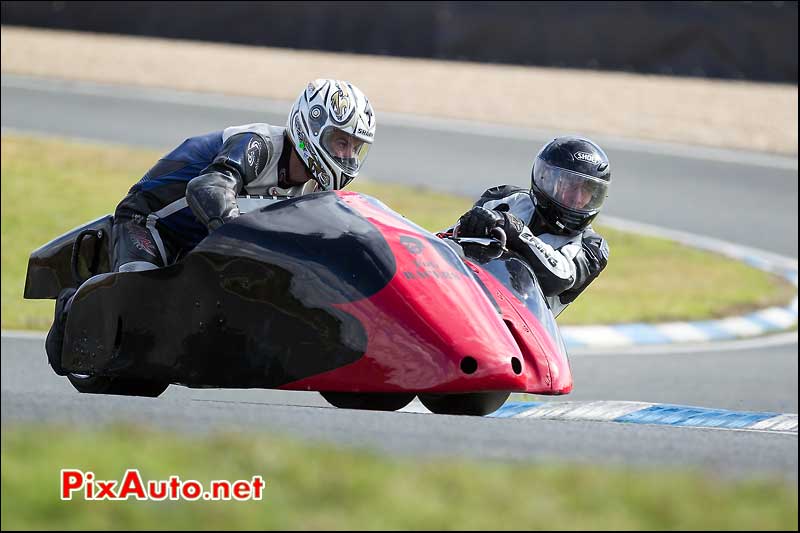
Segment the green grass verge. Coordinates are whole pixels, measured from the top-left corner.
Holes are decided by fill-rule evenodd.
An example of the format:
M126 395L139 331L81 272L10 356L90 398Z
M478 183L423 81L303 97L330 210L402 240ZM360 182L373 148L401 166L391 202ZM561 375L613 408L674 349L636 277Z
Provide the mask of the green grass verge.
M779 480L734 480L685 471L611 469L596 467L385 457L372 452L303 443L267 434L187 436L123 426L103 430L41 429L14 426L2 428L2 529L320 529L508 529L611 530L674 529L751 530L798 529L797 487ZM145 481L167 479L173 475L207 484L216 479L236 480L261 475L267 483L262 501L196 502L86 501L77 496L72 501L59 500L59 471L64 467L94 472L96 480L120 480L127 468L138 468Z
M162 154L156 151L113 146L102 146L50 139L2 136L2 328L45 330L49 328L53 307L52 301L24 301L22 295L28 256L32 250L67 231L94 218L111 212L130 187ZM696 320L725 316L776 304L788 304L794 289L785 281L740 263L663 240L643 237L598 227L610 243L611 259L608 268L558 320L564 324L608 323L639 321ZM375 196L400 213L432 231L449 226L472 204L470 199L403 186L380 184L362 178L354 183L353 189Z

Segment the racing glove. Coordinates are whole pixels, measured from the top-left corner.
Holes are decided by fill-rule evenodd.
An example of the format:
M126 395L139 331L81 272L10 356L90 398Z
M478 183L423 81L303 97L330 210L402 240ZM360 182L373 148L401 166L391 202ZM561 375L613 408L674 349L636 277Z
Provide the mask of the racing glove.
M489 235L492 228L499 227L505 231L509 244L517 242L525 229L525 225L523 221L514 215L508 212L502 212L478 206L472 208L459 219L460 224L459 235L475 237L483 237Z
M533 269L540 283L544 296L553 296L571 288L575 281L575 268L570 259L563 254L558 252L533 234L521 219L509 212L490 210L483 208L473 208L470 213L476 209L482 209L491 213L487 216L483 213L479 216L487 218L491 216L495 222L488 228L499 227L504 230L507 240L506 244L508 248L522 255Z
M491 229L504 223L505 219L502 213L482 207L477 206L472 208L459 218L459 235L466 237L483 237L488 236Z
M189 181L186 192L186 201L197 219L201 222L211 231L218 229L223 224L240 215L236 198L237 191L242 189L241 179L232 173L218 172L208 172Z

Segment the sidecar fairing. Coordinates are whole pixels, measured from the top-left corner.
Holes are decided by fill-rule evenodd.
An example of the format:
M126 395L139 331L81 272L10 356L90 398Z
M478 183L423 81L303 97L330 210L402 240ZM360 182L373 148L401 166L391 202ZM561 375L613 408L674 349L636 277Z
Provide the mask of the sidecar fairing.
M510 252L489 258L476 251L464 261L455 247L412 223L373 198L356 193L340 191L312 194L280 202L248 213L216 230L175 265L144 272L100 273L83 284L76 295L67 322L61 365L70 372L83 375L151 379L197 387L276 388L343 393L470 393L490 391L524 391L542 394L562 394L570 391L572 379L562 340L530 270ZM37 284L32 255L25 297L54 297L55 282ZM55 259L36 268L62 272ZM50 249L39 249L36 257L53 257Z
M77 286L76 275L83 280L96 272L108 272L110 268L109 257L109 247L113 217L106 215L74 229L35 250L29 258L24 295L25 299L55 299L63 289ZM72 262L73 252L75 252L74 272Z

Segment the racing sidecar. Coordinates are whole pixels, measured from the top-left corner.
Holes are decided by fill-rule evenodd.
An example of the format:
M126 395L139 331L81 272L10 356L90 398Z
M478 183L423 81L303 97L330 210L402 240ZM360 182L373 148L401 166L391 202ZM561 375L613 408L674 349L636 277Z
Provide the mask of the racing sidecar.
M55 299L64 288L79 287L67 318L61 363L73 385L81 392L157 396L172 383L191 387L266 388L319 391L334 406L386 410L401 409L416 396L434 413L484 415L497 409L513 391L541 394L566 394L573 386L565 345L530 267L495 239L438 238L367 195L337 190L283 200L252 210L217 229L177 263L154 271L109 273L110 215L69 232L31 253L24 297Z

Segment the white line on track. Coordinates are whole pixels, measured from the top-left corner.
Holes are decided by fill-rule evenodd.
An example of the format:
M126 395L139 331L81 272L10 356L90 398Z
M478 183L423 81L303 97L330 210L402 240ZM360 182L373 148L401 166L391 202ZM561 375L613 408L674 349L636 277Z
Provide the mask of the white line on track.
M672 354L705 353L746 350L794 344L798 344L798 331L741 340L721 341L702 343L681 343L662 345L639 345L623 347L595 348L573 348L569 350L569 356L622 356L631 355L642 356Z

